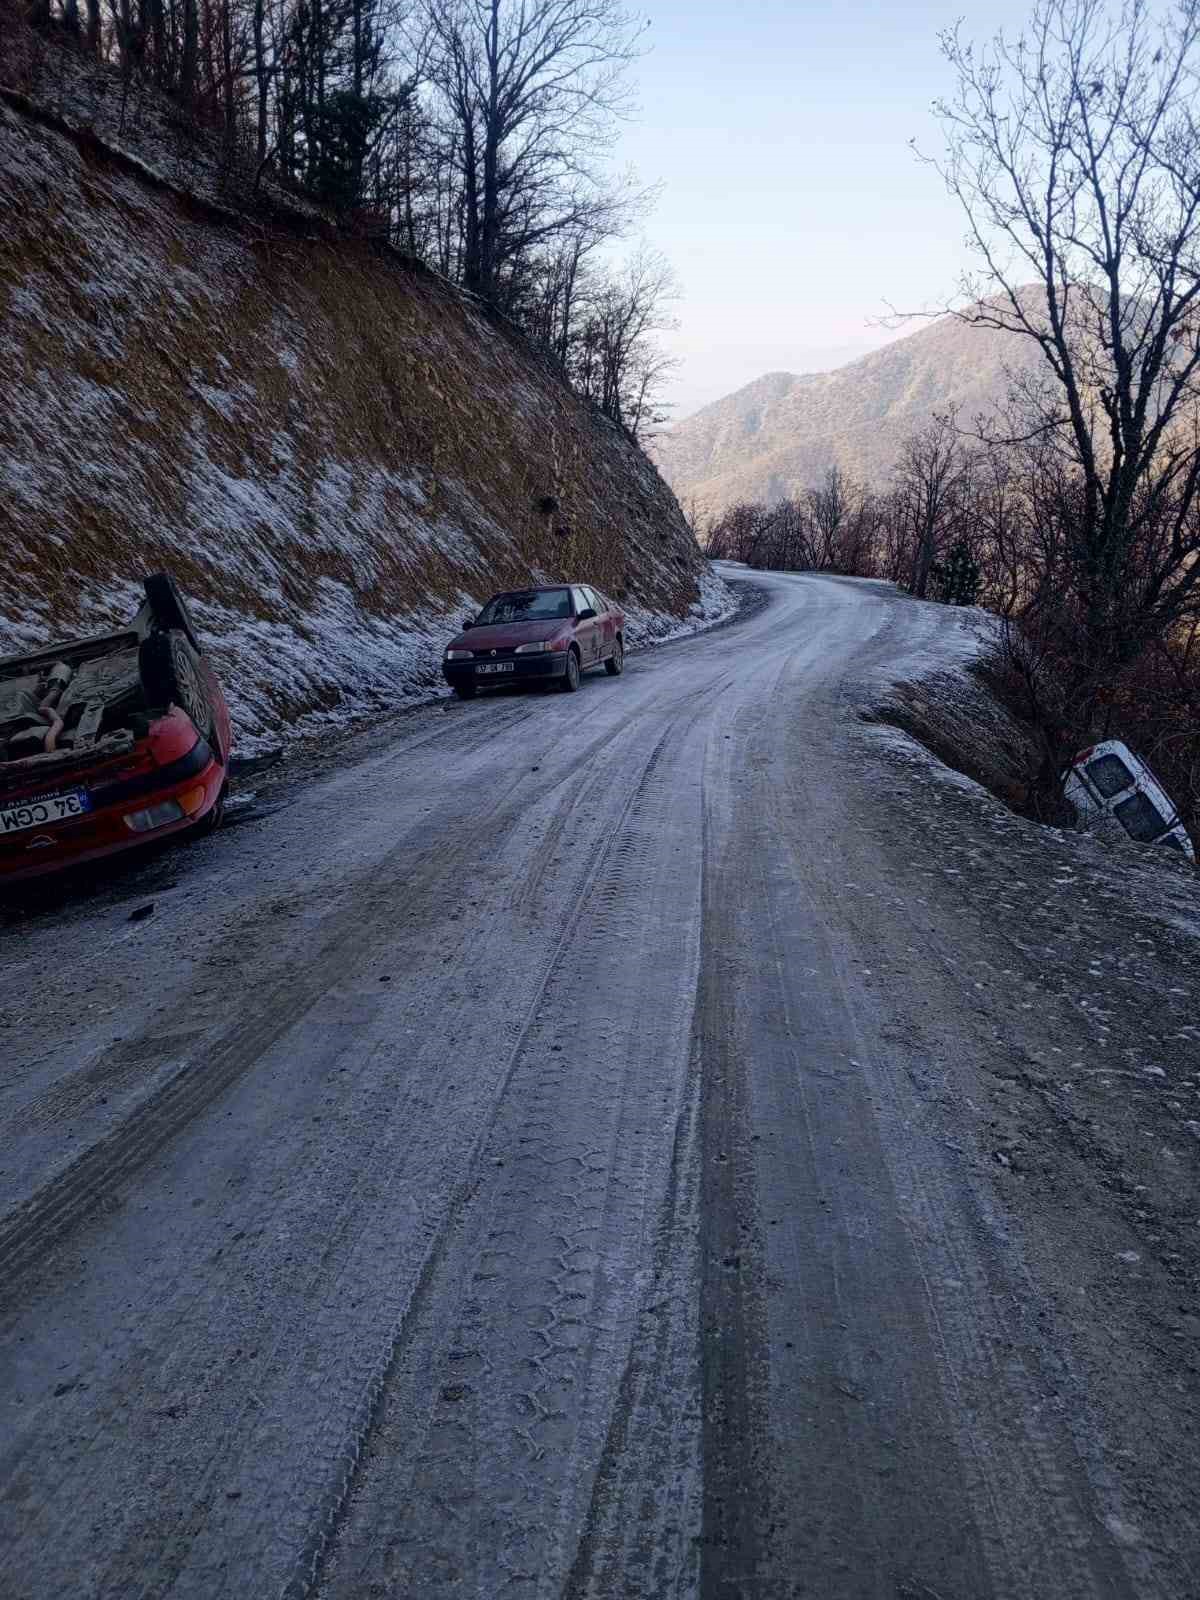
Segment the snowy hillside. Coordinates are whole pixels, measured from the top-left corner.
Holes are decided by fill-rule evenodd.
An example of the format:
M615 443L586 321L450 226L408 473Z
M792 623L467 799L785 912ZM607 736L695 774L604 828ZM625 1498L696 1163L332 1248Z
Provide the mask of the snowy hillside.
M457 617L498 586L580 575L622 600L640 638L664 636L718 615L732 602L702 560L674 499L650 463L608 423L574 397L518 336L436 278L319 222L267 221L217 209L180 188L179 172L81 135L61 110L37 115L0 94L0 370L6 375L0 441L0 652L126 619L142 572L166 567L179 577L230 690L244 750L279 730L389 707L436 684L440 648Z

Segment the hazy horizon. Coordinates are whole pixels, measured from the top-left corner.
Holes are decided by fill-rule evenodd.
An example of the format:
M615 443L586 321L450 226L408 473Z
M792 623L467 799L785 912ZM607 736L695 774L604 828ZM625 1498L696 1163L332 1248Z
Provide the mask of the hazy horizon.
M734 16L711 0L650 0L646 55L631 74L641 109L614 147L617 166L633 166L643 184L662 183L662 194L643 234L671 263L683 292L674 310L681 326L662 341L683 363L666 390L675 423L772 370L801 373L831 370L901 337L913 327L881 328L890 307L925 311L945 303L966 260L962 219L933 171L919 162L907 142L915 137L927 152L940 146L930 103L952 86L936 36L962 16L967 33L979 39L1020 22L1026 13L990 0L919 0L894 7L857 0L834 11L809 0L766 0Z
M879 350L916 331L921 324L907 322L902 326L891 330L879 329L875 338L866 338L858 345L849 342L844 345L800 351L800 364L766 364L755 370L753 375L683 409L677 402L671 416L669 426L685 421L717 402L773 373L785 373L792 377L814 376L835 371Z

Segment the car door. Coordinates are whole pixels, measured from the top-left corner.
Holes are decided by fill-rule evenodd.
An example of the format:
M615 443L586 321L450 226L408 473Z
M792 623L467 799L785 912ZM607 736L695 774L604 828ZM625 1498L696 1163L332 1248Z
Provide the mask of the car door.
M597 615L595 626L597 645L597 661L605 660L612 654L613 626L610 612L604 597L589 586L584 586L584 592Z
M596 619L590 618L583 621L576 621L575 630L575 638L579 648L581 663L584 668L594 665L598 658L598 625ZM573 587L571 592L576 617L586 610L596 610L586 596L584 589L580 587Z

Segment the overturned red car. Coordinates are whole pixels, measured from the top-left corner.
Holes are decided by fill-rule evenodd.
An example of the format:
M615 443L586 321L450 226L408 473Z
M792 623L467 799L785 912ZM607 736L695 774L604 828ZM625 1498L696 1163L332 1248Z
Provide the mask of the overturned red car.
M69 641L26 654L0 658L0 885L58 870L174 834L200 834L219 826L227 787L232 732L226 702L174 581L163 573L144 579L146 598L127 630Z

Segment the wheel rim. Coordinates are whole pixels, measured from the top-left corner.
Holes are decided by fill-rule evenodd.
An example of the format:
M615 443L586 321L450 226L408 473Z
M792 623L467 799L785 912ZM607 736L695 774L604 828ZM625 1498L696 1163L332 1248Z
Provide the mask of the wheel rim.
M577 686L579 679L579 668L577 660L573 654L568 659L568 678L572 687Z
M175 665L182 706L202 734L207 735L211 730L211 711L198 674L189 656L181 651L176 656Z
M623 666L623 646L619 639L616 643L614 654L614 660L618 670Z

